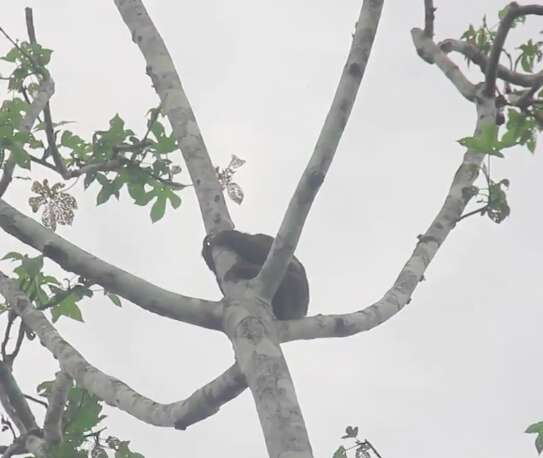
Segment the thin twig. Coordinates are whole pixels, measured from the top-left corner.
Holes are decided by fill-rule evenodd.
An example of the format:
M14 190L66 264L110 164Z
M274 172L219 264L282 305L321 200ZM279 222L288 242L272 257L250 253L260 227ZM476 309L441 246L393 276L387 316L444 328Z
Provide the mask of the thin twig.
M48 406L47 402L26 394L24 394L24 397L29 400L41 405L46 408L48 407Z
M1 345L1 350L2 360L7 363L8 356L7 351L7 346L10 336L12 326L17 316L16 314L10 311L9 313L8 311L8 321L6 329L4 336L4 338Z
M468 217L472 216L476 214L480 214L488 208L488 205L485 205L485 206L467 213L458 218L457 222L458 222Z
M69 174L63 159L56 145L56 136L54 132L54 127L49 102L47 102L43 111L44 115L44 125L49 149L59 173L66 179L69 178ZM33 18L32 8L26 6L25 11L26 22L29 39L31 44L37 44L37 42Z

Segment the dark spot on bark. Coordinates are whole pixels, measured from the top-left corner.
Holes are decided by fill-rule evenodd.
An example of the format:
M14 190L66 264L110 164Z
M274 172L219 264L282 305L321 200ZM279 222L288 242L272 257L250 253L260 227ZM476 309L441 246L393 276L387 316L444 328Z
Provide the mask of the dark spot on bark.
M336 321L335 326L337 333L338 336L344 336L348 335L348 330L346 325L345 324L345 320L342 318L337 318Z
M220 195L216 194L218 195L215 195L214 200L214 202L218 203L220 200Z
M351 105L348 100L344 99L342 99L339 107L342 112L347 113L349 110L351 106ZM343 122L342 124L344 124Z
M63 267L67 266L68 262L68 259L65 252L60 248L51 243L45 245L43 249L43 255L53 260Z
M0 225L4 230L6 232L12 235L23 243L27 244L36 248L34 241L23 233L21 231L16 223L13 218L8 215L0 215Z
M349 65L348 73L354 78L357 79L361 79L362 75L362 72L359 64L354 62Z
M188 425L187 423L182 421L179 421L174 424L175 429L180 430L186 430L186 429Z
M196 186L199 186L201 182L200 178L199 180L198 178L196 181Z
M314 189L318 189L322 184L324 180L324 176L322 172L314 172L310 175L309 180L309 182L310 186Z

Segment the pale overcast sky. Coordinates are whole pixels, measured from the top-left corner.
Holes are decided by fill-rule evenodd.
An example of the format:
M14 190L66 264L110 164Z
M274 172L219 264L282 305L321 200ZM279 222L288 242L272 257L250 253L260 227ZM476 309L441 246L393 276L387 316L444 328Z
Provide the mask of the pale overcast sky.
M543 274L542 147L533 156L525 150L510 150L505 160L494 161L495 177L510 177L511 217L499 226L480 216L459 223L435 259L410 303L400 314L373 331L345 339L289 343L284 346L316 457L331 457L346 424L356 424L385 457L536 457L532 436L522 433L529 423L543 419L542 370ZM307 268L311 290L310 314L350 312L365 307L384 295L441 205L464 150L455 141L473 132L475 112L436 68L418 59L408 31L423 24L423 1L387 0L376 43L353 111L330 172L309 217L297 253ZM193 1L153 1L145 2L174 59L215 164L226 165L233 152L248 161L236 177L247 196L242 206L229 205L239 230L275 234L294 187L310 155L335 90L361 4L361 0ZM25 39L24 6L33 6L39 42L55 51L50 69L57 86L52 106L55 119L78 121L69 128L85 135L104 127L116 112L142 133L146 109L158 105L141 57L112 1L2 0L0 23L12 36ZM59 330L93 364L160 403L182 399L232 365L233 351L223 335L152 315L126 302L121 310L100 297L84 305L85 325L65 318L58 323ZM91 253L162 286L189 295L217 299L220 293L199 254L204 231L191 189L182 193L183 205L153 226L147 209L131 205L127 196L95 208L96 187L83 194L78 184L80 209L71 228L62 227L58 233ZM214 416L184 432L148 426L124 413L107 407L109 433L128 440L147 458L261 457L267 455L252 399L248 390ZM478 23L486 12L492 25L503 3L497 0L437 1L436 38L459 37L469 23ZM26 393L34 393L37 383L52 378L57 365L35 340L16 363L15 374ZM29 182L18 181L5 198L28 215ZM2 233L0 251L34 252ZM534 34L543 28L542 21L529 20Z

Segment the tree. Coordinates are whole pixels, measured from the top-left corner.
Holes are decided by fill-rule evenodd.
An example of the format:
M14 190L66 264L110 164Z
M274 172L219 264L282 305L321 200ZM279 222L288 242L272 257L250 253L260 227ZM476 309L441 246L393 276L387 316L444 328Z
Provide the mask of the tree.
M265 351L246 335L240 337L236 323L249 323L250 335L275 328L268 313L250 301L233 305L179 296L139 280L89 256L3 203L1 225L8 232L78 276L77 281L62 288L41 267L41 258L10 255L16 261L19 284L3 281L3 292L12 310L5 315L21 314L30 333L35 332L57 356L64 370L53 385L42 386L42 390L51 394L50 406L63 405L67 388L66 373L77 380L79 387L148 422L182 428L215 412L218 407L241 392L247 381L255 397L270 455L276 456L290 446L300 450L296 456L311 456L303 422L277 342L264 332ZM437 48L432 40L432 6L426 3L426 29L412 33L420 56L443 70L463 96L478 106L480 116L476 133L461 140L468 152L451 188L446 204L428 231L419 237L417 247L394 286L384 298L365 311L343 316L314 317L301 322L276 323L282 341L329 336L342 336L375 327L400 310L409 300L427 265L449 232L462 215L469 200L482 199L482 207L475 208L499 223L509 213L503 192L507 184L484 167L481 189L473 187L483 158L501 154L504 148L520 143L531 147L532 133L537 127L537 105L530 100L539 90L537 75L529 78L527 87L535 89L524 98L508 100L507 123L498 136L494 125L498 118L496 110L495 75L505 79L512 76L493 62L503 44L500 40L512 25L509 21L525 11L514 6L505 11L496 36L482 28L469 29L462 43L450 39ZM135 15L133 8L142 8L137 1L129 5L119 2L118 7L135 40L141 47L161 103L150 113L148 130L139 136L130 131L118 115L112 118L108 129L96 130L90 142L63 130L57 134L63 147L71 151L70 162L64 163L55 149L54 129L49 121L49 164L65 178L84 174L86 184L98 189L98 203L103 203L125 185L136 204L150 204L153 221L162 216L168 203L175 207L180 203L174 192L185 186L173 181L176 164L160 162L162 155L174 152L175 146L157 116L159 110L167 114L196 189L207 232L231 227L215 172L170 61L145 14ZM204 390L195 392L189 401L151 409L147 400L89 368L88 364L55 339L55 331L21 294L21 290L37 308L51 308L53 320L65 315L80 319L77 300L94 293L98 286L117 304L119 295L146 309L165 316L212 329L221 328L223 311L232 318L227 329L235 348L239 366L233 366ZM259 295L269 300L295 247L311 203L325 174L344 127L368 58L379 16L380 2L366 2L355 30L353 48L312 160L296 192L305 199L294 198L281 226L277 243L254 286L260 288ZM6 110L9 123L20 122L9 134L2 184L9 184L14 163L23 168L27 163L26 148L43 148L27 135L31 118L43 110L52 92L51 76L43 66L50 56L43 48L31 44L14 49L7 57L19 65L20 72L12 77L16 90L26 73L34 73L41 85L29 88L32 111L22 102L10 102ZM45 213L44 224L50 226L71 221L74 201L42 180L35 180L33 205L42 212L46 197L59 213ZM473 61L471 65L485 65L485 85L476 87L463 78L446 56L453 51L463 53ZM26 408L10 412L13 422L35 440L25 446L36 453L43 443L35 433L33 425L24 424ZM247 294L247 290L223 283L223 287L234 296ZM146 155L155 159L150 165L132 163ZM481 47L484 54L473 56L470 41ZM228 259L223 257L217 262L221 271L226 271ZM262 383L273 395L263 399ZM290 415L278 418L277 405ZM529 10L529 14L541 14L538 5ZM75 403L82 392L70 391ZM97 400L90 398L97 419ZM48 286L39 290L35 279ZM107 175L91 174L108 170L114 173ZM47 129L48 121L45 114L43 126ZM44 440L55 441L46 434Z

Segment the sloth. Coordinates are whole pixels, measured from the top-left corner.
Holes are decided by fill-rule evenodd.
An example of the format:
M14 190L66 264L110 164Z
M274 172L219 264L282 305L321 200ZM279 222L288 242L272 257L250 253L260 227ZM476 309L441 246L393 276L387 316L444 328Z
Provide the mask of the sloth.
M238 260L225 275L227 281L248 280L255 278L258 274L268 254L274 239L270 236L265 234L249 234L234 230L226 230L213 235L205 236L203 244L202 255L209 269L217 275L212 255L212 247L219 246L229 249L238 255ZM280 320L302 319L307 313L309 300L309 287L305 270L301 262L293 255L283 279L272 300L272 307L275 317Z

